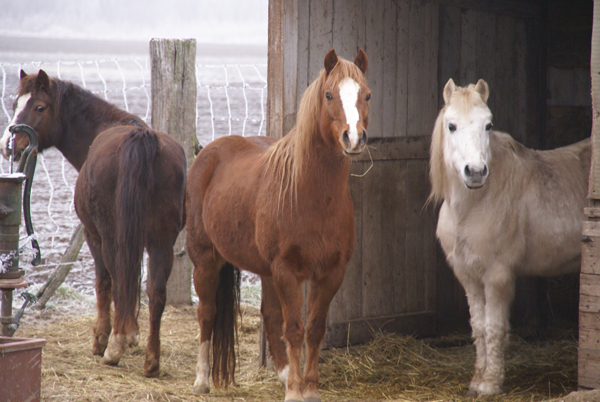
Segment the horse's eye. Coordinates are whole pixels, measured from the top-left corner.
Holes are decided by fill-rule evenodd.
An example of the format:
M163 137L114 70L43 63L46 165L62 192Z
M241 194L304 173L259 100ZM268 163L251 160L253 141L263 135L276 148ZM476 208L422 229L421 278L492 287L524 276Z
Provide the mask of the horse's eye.
M449 124L448 128L450 132L455 132L456 130L456 125L452 124Z
M43 112L45 109L45 107L40 105L41 106L37 106L35 110L37 112Z
M333 97L330 93L326 93L325 95L327 100L329 101L333 99Z
M371 98L372 95L370 94L368 94L366 98L367 103Z
M494 126L493 125L492 123L488 123L485 127L486 132L487 131L492 130L490 129Z

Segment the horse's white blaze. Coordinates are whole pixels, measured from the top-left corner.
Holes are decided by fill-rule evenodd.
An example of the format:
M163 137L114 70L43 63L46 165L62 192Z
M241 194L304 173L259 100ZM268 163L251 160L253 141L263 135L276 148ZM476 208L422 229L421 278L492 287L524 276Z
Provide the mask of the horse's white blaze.
M11 121L4 131L2 138L0 140L0 149L5 156L8 156L8 147L11 136L9 129L11 126L15 125L18 117L21 112L25 109L26 105L30 98L32 94L28 93L18 98L17 103L16 109L15 109L13 117Z
M359 113L356 106L360 87L357 82L350 78L345 78L339 85L339 92L346 118L347 123L349 127L348 133L352 149L355 148L359 141L358 129L357 124L359 120Z

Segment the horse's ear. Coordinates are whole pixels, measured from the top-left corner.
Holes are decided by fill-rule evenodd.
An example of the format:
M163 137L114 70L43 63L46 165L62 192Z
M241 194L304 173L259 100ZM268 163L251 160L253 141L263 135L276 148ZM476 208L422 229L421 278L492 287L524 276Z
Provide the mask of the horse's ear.
M25 79L23 78L27 77L27 73L25 71L21 69L20 72L20 79Z
M488 85L486 81L480 78L475 87L475 89L480 95L483 100L486 104L489 97L489 89Z
M443 96L445 103L445 104L449 104L453 93L456 91L456 86L452 78L450 78L444 88L443 92Z
M331 49L326 55L324 61L324 65L326 72L328 76L332 69L336 66L338 62L338 58L336 53L334 49Z
M354 64L358 66L361 71L362 71L365 75L367 70L368 64L368 59L365 52L361 49L360 48L354 60Z
M49 89L50 87L50 80L46 72L40 69L36 78L36 87L38 88L45 89Z

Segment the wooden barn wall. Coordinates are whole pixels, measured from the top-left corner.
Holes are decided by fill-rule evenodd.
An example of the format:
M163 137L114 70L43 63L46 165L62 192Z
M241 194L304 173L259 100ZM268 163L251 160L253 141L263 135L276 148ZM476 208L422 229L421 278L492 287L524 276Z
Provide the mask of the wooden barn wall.
M327 51L334 48L339 56L351 60L361 47L370 59L367 77L372 93L368 134L373 166L364 177L350 176L351 194L354 202L357 241L353 258L348 267L343 285L331 305L325 344L332 345L361 342L370 338L372 328L426 335L468 328L468 313L464 292L448 267L435 238L437 208L425 204L430 190L428 176L429 140L435 119L443 102L441 95L444 86L450 77L459 85L466 85L482 78L489 82L491 93L489 102L496 128L508 132L529 146L537 146L543 142L545 118L545 76L543 65L545 46L544 25L535 2L459 1L377 0L270 0L268 134L279 138L293 127L300 98L310 82L317 77ZM352 174L362 174L372 165L369 155L365 154L352 164Z

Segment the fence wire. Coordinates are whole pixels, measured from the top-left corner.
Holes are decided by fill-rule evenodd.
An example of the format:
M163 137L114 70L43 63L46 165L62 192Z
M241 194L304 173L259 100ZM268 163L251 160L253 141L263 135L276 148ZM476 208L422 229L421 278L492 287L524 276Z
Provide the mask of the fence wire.
M139 116L151 125L150 58L116 58L92 60L63 60L55 62L0 63L0 71L2 75L0 129L4 131L12 117L12 111L18 87L21 69L30 74L42 69L51 76L77 84L120 108ZM235 134L245 136L266 134L265 106L267 95L266 64L212 65L197 64L195 68L197 87L196 112L197 138L202 147L220 136ZM31 196L31 211L34 228L42 253L42 264L34 269L27 260L20 263L26 270L26 278L34 283L43 283L59 262L79 221L74 211L73 198L77 172L56 149L52 148L40 155L37 166ZM65 283L84 294L94 294L94 277L93 260L85 244ZM0 163L0 173L9 172L9 162L2 159ZM22 237L26 236L22 227Z

